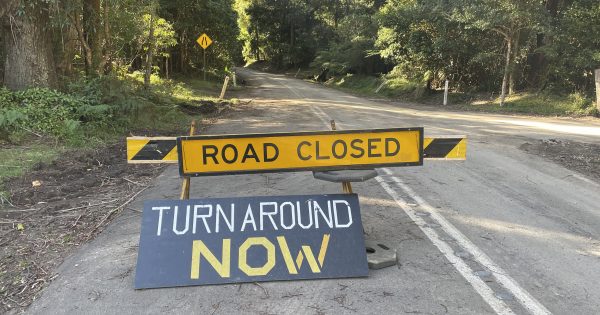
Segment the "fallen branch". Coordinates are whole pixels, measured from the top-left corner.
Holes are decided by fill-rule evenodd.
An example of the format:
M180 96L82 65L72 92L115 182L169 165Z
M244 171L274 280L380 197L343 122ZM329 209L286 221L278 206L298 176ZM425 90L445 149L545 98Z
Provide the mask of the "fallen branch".
M56 211L62 213L80 209L92 207L106 204L111 203L118 201L118 199L113 199L115 200L112 200L95 204L92 204L84 206L75 207Z
M135 209L131 207L127 207L127 209L135 212L142 213L142 211L137 209Z
M124 207L132 201L140 194L145 190L149 188L151 186L146 186L134 194L125 202L119 206L108 212L98 224L89 232L87 237L86 242L96 230L104 224L104 223L110 216Z
M268 292L262 285L257 282L252 283L262 289L264 294L265 294L265 298L269 298L270 296Z
M24 127L20 127L26 131L31 133L37 136L38 137L42 138L43 136L35 132Z
M34 208L31 208L27 209L5 209L1 211L8 212L22 212L35 211L40 209Z
M141 183L130 180L125 177L122 177L124 180L133 184L138 185L144 187L146 187L146 185L141 184Z
M0 204L4 204L5 202L11 206L11 207L15 207L8 198L7 198L2 194L0 192Z

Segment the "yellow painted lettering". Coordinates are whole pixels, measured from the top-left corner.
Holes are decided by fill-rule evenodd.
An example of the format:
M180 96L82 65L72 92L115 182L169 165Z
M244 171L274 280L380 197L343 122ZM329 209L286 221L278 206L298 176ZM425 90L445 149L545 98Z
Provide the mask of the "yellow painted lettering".
M288 246L285 237L281 236L280 235L277 239L285 263L288 270L290 274L296 274L298 273ZM300 252L299 255L303 255Z
M263 237L249 237L239 248L238 266L247 276L262 276L268 274L275 265L275 246L267 238ZM251 246L263 246L267 251L267 259L264 265L260 267L252 267L248 265L247 260L247 252Z
M320 273L321 269L324 265L324 262L326 255L330 238L330 234L324 234L318 256L318 264L316 259L310 246L303 245L298 253L296 257L295 264L287 243L285 237L281 236L277 237L278 243L287 268L290 274L298 274L298 271L302 266L305 257L310 268L313 273Z
M221 277L226 278L230 277L230 259L231 239L223 239L222 244L222 251L221 262L219 262L212 252L211 252L201 240L194 240L192 246L191 274L190 275L190 279L199 279L200 275L200 265L202 255Z
M322 241L321 247L319 253L318 260L321 267L325 266L324 265L324 261L326 254L330 237L330 235L328 234L324 234Z

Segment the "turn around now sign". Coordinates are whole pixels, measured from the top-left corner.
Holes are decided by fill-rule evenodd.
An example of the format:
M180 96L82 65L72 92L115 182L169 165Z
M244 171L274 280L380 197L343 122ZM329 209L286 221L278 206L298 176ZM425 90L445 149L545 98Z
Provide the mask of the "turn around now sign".
M259 197L188 200L169 200L145 201L144 206L135 283L135 289L194 285L281 280L324 278L357 277L368 276L368 270L358 198L355 194L328 195Z
M177 143L180 171L181 175L192 176L265 172L276 172L306 170L335 170L365 167L410 166L423 165L423 128L396 128L391 129L357 130L311 132L232 135L178 137Z

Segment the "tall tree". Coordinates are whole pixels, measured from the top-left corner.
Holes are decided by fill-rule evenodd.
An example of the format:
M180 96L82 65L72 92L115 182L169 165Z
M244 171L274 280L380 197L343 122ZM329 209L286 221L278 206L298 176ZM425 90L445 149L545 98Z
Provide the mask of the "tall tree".
M11 89L18 90L36 86L45 87L56 87L58 83L54 61L49 24L49 5L47 1L4 0L0 4L0 18L5 51L4 80L5 86Z
M214 42L206 51L207 61L210 72L218 70L222 71L241 59L241 47L238 39L239 33L237 22L238 17L234 9L234 0L208 0L200 1L178 0L160 0L160 9L157 14L172 23L178 39L177 44L170 52L173 57L173 62L179 65L179 71L185 72L195 68L202 63L202 50L195 41L202 33L206 33Z
M550 33L544 32L540 32L536 34L534 49L536 50L531 55L527 62L530 69L527 79L531 88L539 89L543 87L547 78L547 75L549 63L548 55L545 51L548 45L552 44L554 36ZM545 7L549 15L551 28L556 28L559 23L558 15L559 11L563 11L567 5L567 3L572 1L556 0L545 0Z
M103 58L101 46L102 38L101 11L100 0L84 0L83 5L83 34L89 51L89 55L86 59L86 73L89 75L95 75L101 73L100 65Z
M505 43L505 56L503 76L501 88L500 105L504 105L506 96L508 92L510 77L514 75L515 47L518 43L519 35L525 30L534 31L539 29L544 10L542 3L538 0L462 0L454 9L452 16L453 19L461 22L466 26L492 32L501 36Z
M153 7L150 15L148 35L146 56L144 78L144 86L147 90L150 85L150 81L152 70L153 61L155 45L155 35L154 37L155 29L155 10Z

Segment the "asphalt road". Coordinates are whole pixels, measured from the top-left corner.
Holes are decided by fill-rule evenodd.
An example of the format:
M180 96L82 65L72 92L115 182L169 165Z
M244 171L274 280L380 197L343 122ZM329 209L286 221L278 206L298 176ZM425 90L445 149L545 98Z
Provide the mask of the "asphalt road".
M254 99L246 108L220 120L205 132L209 134L325 130L333 118L342 129L424 126L427 136L466 134L469 138L467 162L427 161L423 167L380 169L377 179L353 185L354 191L359 194L367 238L383 240L397 249L400 266L371 271L368 278L280 282L138 290L133 287L141 214L127 210L97 238L77 251L60 266L58 276L29 309L28 313L112 313L287 314L382 314L490 314L597 314L600 306L600 184L537 156L519 150L520 144L540 139L556 138L600 143L600 123L592 120L526 118L513 116L450 112L364 99L291 78L239 69L249 84L247 99ZM340 185L315 180L309 172L192 178L192 197L211 197L333 193L340 192ZM181 182L176 167L169 167L130 207L140 210L143 199L177 199Z

